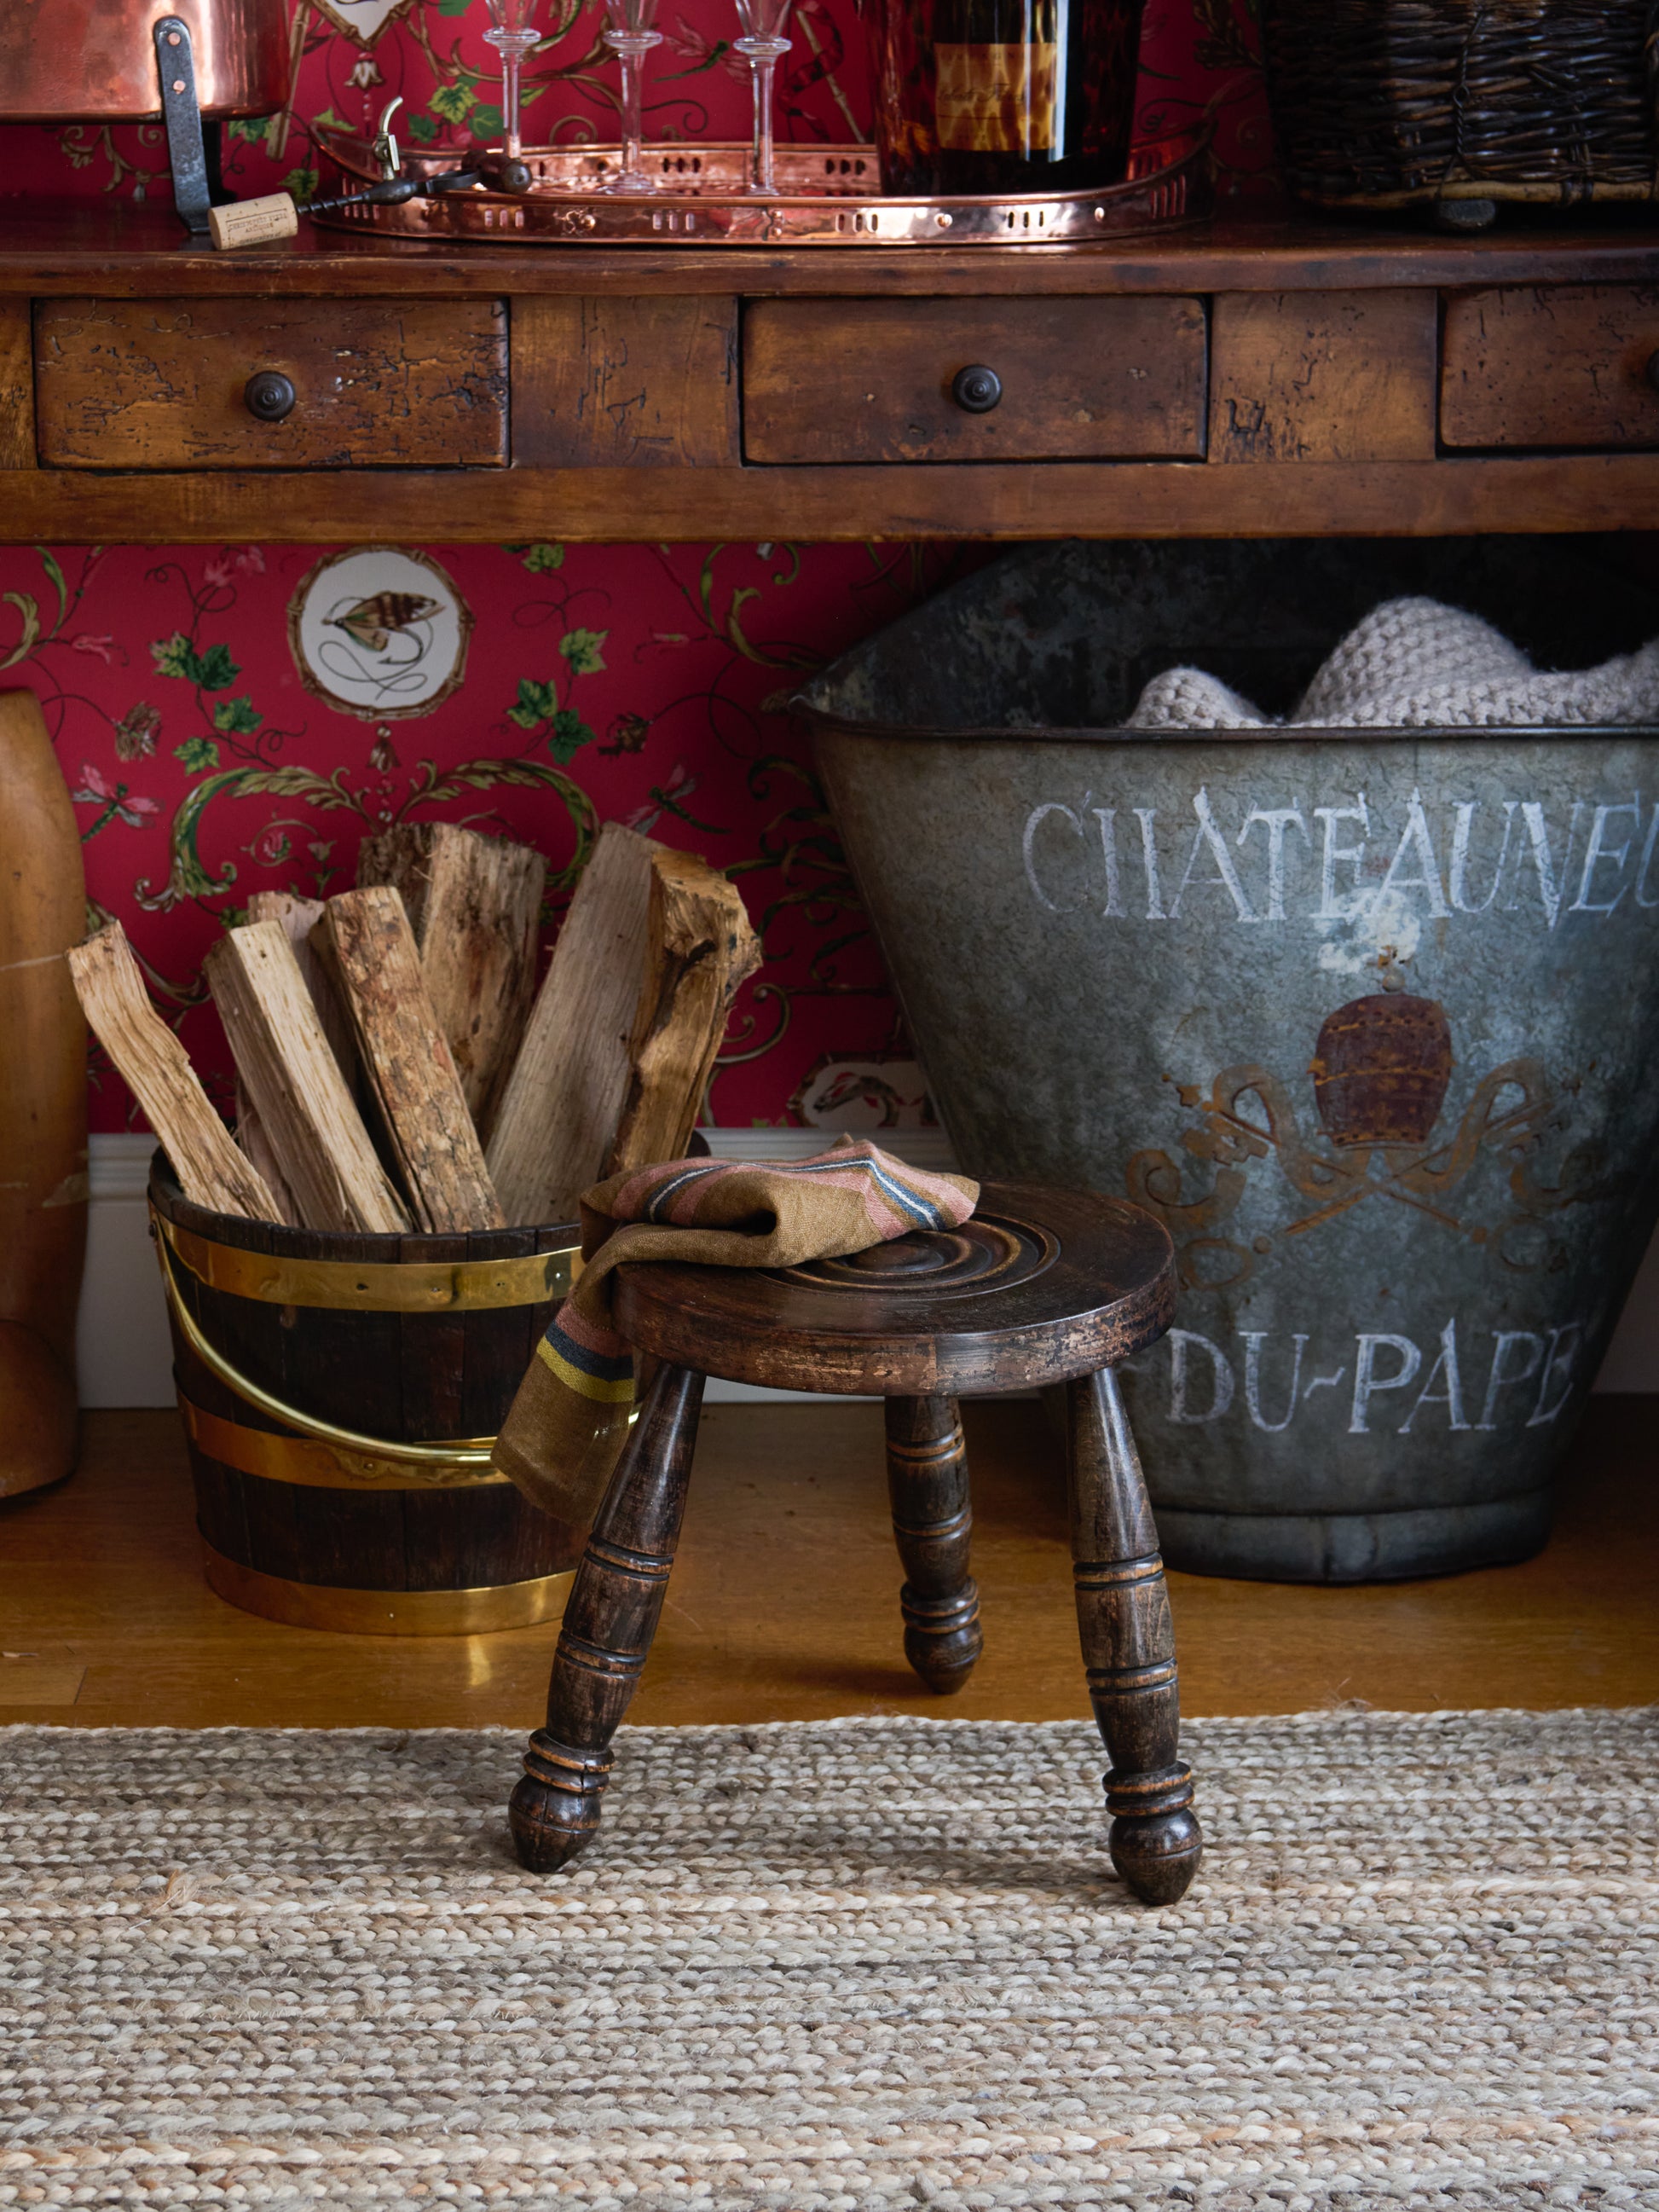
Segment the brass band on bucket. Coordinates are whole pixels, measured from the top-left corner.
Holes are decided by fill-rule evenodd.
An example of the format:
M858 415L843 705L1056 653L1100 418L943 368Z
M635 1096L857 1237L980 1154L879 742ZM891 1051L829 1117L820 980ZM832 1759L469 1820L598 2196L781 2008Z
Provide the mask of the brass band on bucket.
M215 1243L185 1228L151 1207L158 1233L187 1271L210 1289L264 1303L325 1310L407 1313L483 1311L562 1300L570 1289L577 1247L574 1233L570 1245L549 1252L493 1260L458 1261L397 1261L382 1262L283 1257Z
M337 1444L253 1429L197 1406L179 1390L178 1402L188 1437L205 1455L239 1472L267 1480L303 1486L389 1492L503 1486L508 1479L490 1468L457 1459L413 1464L404 1460L344 1449Z
M209 1339L180 1294L167 1242L158 1239L157 1250L170 1316L185 1345L211 1376L242 1401L315 1443L372 1462L391 1462L429 1471L469 1468L481 1474L489 1472L495 1437L441 1440L428 1443L407 1443L376 1437L330 1423L289 1404L241 1373Z
M170 1312L185 1347L221 1385L256 1412L283 1424L283 1431L256 1429L198 1406L179 1392L180 1412L192 1447L221 1464L252 1476L306 1487L386 1492L468 1489L506 1483L489 1464L493 1437L406 1443L352 1431L286 1402L245 1375L208 1336L186 1302L174 1269L182 1268L209 1289L270 1304L339 1310L447 1314L535 1305L566 1295L580 1258L575 1242L553 1251L495 1261L458 1262L370 1262L289 1259L215 1243L170 1220L152 1204L151 1215ZM459 1637L557 1621L574 1579L574 1570L497 1584L453 1589L369 1589L299 1582L236 1562L204 1543L206 1579L217 1595L246 1611L291 1626L356 1634Z
M294 1626L351 1633L400 1636L474 1635L547 1624L562 1618L575 1570L496 1585L425 1590L367 1589L299 1583L234 1562L204 1543L206 1581L220 1596L245 1611Z

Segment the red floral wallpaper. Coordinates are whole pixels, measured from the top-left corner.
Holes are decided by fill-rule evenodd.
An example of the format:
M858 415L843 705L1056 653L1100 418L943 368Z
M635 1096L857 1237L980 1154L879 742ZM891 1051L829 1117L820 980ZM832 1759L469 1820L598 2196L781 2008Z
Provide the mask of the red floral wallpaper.
M0 669L41 696L82 825L92 904L122 919L161 1002L221 1095L229 1088L225 1049L198 981L202 951L259 887L323 892L350 883L362 836L407 814L464 820L541 843L557 872L551 924L599 821L616 817L704 854L742 884L766 951L744 994L711 1095L717 1122L916 1121L924 1102L869 933L785 701L799 678L980 556L974 550L793 545L422 548L339 554L253 544L216 549L0 549ZM406 143L459 148L497 131L499 87L479 0L299 0L292 27L300 66L290 112L228 128L226 168L239 192L313 189L320 163L311 125L331 120L362 129L398 93ZM1138 112L1144 137L1212 115L1224 192L1268 191L1271 153L1255 65L1255 0L1149 0ZM659 137L744 136L747 88L730 0L660 0L665 41L648 85L649 128ZM168 190L160 127L0 127L0 191L141 198ZM851 0L796 0L779 126L792 137L830 141L865 135L868 109L861 27ZM547 0L528 74L526 137L562 143L615 135L614 83L594 3ZM93 1127L126 1127L131 1102L94 1059Z

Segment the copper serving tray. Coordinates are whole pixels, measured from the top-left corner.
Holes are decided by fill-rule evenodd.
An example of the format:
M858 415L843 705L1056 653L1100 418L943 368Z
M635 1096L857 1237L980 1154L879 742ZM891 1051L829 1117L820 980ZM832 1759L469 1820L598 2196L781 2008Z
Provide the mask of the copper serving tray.
M758 198L744 191L750 153L748 143L654 143L643 149L644 165L662 187L652 195L611 195L605 186L620 166L620 148L605 145L525 149L534 183L525 195L508 195L478 184L392 206L361 205L317 215L319 223L392 236L552 245L687 242L701 246L951 246L1076 244L1197 221L1212 211L1213 178L1206 133L1138 147L1125 183L1091 191L1004 197L906 198L883 196L873 146L779 144L775 164L782 189L776 197ZM373 181L377 173L370 148L361 140L324 130L318 134L349 180ZM404 151L403 174L432 177L453 168L455 155Z

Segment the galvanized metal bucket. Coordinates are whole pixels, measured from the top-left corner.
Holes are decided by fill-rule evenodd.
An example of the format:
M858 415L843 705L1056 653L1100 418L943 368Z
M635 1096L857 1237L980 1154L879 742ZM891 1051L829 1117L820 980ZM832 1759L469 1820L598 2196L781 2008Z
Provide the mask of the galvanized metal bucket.
M1581 540L1065 545L1024 550L953 589L842 659L802 696L830 801L944 1118L969 1172L1080 1182L1149 1206L1175 1237L1185 1285L1176 1329L1139 1363L1129 1383L1167 1558L1190 1571L1335 1582L1442 1571L1527 1557L1547 1534L1550 1484L1659 1210L1659 730L1213 732L1156 738L1115 731L1150 675L1191 660L1280 712L1348 627L1385 596L1422 590L1488 615L1545 665L1585 665L1659 631L1659 608Z

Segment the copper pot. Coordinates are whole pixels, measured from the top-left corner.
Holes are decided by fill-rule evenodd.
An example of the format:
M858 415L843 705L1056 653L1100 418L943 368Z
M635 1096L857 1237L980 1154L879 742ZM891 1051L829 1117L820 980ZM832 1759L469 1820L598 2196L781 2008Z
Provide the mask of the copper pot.
M191 29L201 111L209 118L267 114L284 107L290 94L292 64L286 0L5 0L0 6L0 116L8 120L155 119L161 113L152 26L163 15L179 15Z

